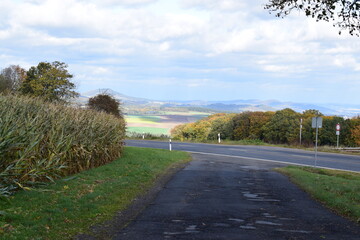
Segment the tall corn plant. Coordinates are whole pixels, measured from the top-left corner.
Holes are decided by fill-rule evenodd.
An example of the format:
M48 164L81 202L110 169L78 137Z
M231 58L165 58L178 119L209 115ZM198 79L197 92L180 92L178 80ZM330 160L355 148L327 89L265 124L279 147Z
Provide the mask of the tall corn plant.
M82 109L77 109L60 105L46 103L38 99L23 97L0 95L0 196L10 195L15 190L21 188L26 189L36 184L56 178L72 174L108 163L120 157L125 133L125 123L123 119L114 117L108 114Z

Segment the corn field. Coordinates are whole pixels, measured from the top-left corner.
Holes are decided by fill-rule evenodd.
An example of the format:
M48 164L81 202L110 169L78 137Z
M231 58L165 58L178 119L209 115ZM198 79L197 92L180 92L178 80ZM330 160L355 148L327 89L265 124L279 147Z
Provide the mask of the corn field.
M100 166L110 162L121 156L125 131L125 124L124 120L105 113L101 113L93 111L46 103L38 99L14 96L0 96L0 198L10 195L17 189L28 189L37 184L72 174L91 168Z

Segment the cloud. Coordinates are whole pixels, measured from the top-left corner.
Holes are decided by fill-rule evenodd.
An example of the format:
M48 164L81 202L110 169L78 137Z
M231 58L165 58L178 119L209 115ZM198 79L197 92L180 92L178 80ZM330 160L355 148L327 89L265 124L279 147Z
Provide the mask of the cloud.
M138 7L157 2L159 0L89 0L84 0L84 2L92 2L98 5L112 6L116 6L120 5L121 6L134 7Z
M232 0L221 0L223 1L215 0L182 0L181 3L182 7L187 8L211 9L213 10L232 11L237 11L248 7L248 3L244 1Z
M104 84L115 86L120 82L144 84L150 89L152 84L167 87L167 91L178 91L177 87L192 89L191 93L216 87L226 89L234 94L236 87L246 88L255 91L257 83L261 84L263 79L281 79L283 86L291 85L303 82L338 79L345 74L352 74L351 79L357 79L360 66L358 39L346 35L339 36L330 23L317 23L301 14L280 19L268 14L262 4L266 1L212 0L109 0L16 0L1 0L0 5L0 64L4 66L17 63L27 66L35 65L39 61L61 60L67 62L84 88ZM336 87L339 83L333 80L332 84ZM254 86L248 85L253 80Z

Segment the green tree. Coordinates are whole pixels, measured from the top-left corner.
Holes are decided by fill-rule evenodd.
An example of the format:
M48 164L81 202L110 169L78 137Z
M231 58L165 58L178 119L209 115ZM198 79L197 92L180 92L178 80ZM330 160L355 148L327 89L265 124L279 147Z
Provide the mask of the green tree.
M318 116L323 116L323 114L318 110L314 109L304 110L300 117L303 121L302 126L303 126L302 131L302 144L306 146L312 146L315 142L315 129L312 128L312 118Z
M287 108L276 112L275 111L275 115L271 119L264 127L264 136L266 141L279 144L280 143L291 144L297 142L299 137L299 124L300 114L291 109Z
M347 30L352 35L359 36L360 32L360 0L269 0L269 3L265 5L265 9L275 13L277 17L284 17L290 14L295 10L304 12L306 16L311 17L319 21L329 21L333 22L333 25L340 28L339 35L342 30Z
M209 140L214 140L218 139L218 133L222 134L221 135L221 139L230 139L232 135L233 129L232 122L232 118L236 115L234 114L216 114L217 116L216 118L212 118L210 123L211 123L210 131L208 137Z
M105 94L99 94L89 99L87 104L89 108L98 111L107 112L105 113L111 114L117 117L122 117L122 113L120 109L120 102L111 96L107 94L103 93Z
M341 117L335 116L330 116L326 117L323 117L323 125L321 129L319 129L319 143L322 145L336 146L337 141L336 130L336 125L339 123L341 126L340 137L340 144L347 146L351 145L353 144L351 140L351 123L350 119L345 119Z
M45 62L40 62L36 67L32 67L27 71L25 80L22 83L20 87L20 92L23 94L39 97L51 102L67 102L71 98L77 97L79 94L72 89L75 89L75 84L71 82L73 75L68 72L66 63L56 61L51 63Z

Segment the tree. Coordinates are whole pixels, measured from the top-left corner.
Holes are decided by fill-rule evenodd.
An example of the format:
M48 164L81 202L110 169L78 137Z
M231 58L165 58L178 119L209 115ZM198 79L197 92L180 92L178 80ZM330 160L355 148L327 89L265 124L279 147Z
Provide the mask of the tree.
M222 134L221 135L221 139L230 139L232 135L233 129L232 123L233 125L232 119L237 115L235 114L225 114L221 113L223 114L214 114L218 116L215 118L211 118L210 124L211 123L210 131L208 137L209 140L217 140L218 138L218 133Z
M289 144L297 142L299 135L299 122L300 114L291 109L287 108L276 112L269 122L263 127L265 140L272 143L284 143Z
M51 63L45 62L40 62L36 67L32 67L27 71L25 80L22 83L20 87L20 92L23 94L39 97L51 102L67 102L71 98L77 97L79 94L72 89L75 89L75 84L70 81L74 76L68 72L66 63L56 61Z
M105 93L101 94L99 94L89 99L88 104L87 104L89 108L97 111L101 111L106 113L111 114L117 117L122 117L122 113L120 109L120 102L111 96Z
M348 30L351 35L359 36L360 32L360 0L269 0L269 3L265 5L265 9L267 9L271 12L275 12L277 17L284 17L290 14L293 10L304 11L306 16L314 18L317 21L332 21L334 26L340 27L339 35L342 30Z
M10 65L10 66L2 70L0 74L0 92L3 93L15 93L19 88L22 82L25 80L26 76L26 70L17 65Z
M360 116L357 117L352 119L351 120L352 124L351 129L351 139L354 143L355 146L360 146Z
M233 124L233 134L232 138L235 140L250 139L252 139L257 140L255 139L263 140L264 136L264 133L263 126L269 122L271 118L274 114L273 112L248 112L248 111L236 115L232 120Z

